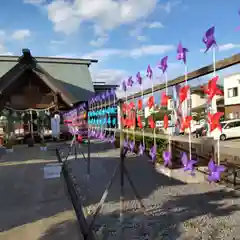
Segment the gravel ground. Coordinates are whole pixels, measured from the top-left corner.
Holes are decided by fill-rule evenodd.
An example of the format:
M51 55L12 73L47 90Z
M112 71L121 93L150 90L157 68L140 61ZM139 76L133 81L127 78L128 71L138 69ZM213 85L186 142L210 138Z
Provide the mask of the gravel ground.
M185 184L177 180L171 179L161 174L157 173L148 161L147 157L140 157L132 155L128 155L126 159L126 166L147 210L147 215L143 214L126 179L125 182L125 204L124 225L119 225L119 201L120 191L119 172L108 194L106 201L95 222L94 227L98 236L102 239L112 240L119 239L149 239L154 240L169 239L173 240L180 239L198 240L217 239L222 239L227 240L240 239L240 194L221 185L204 183L198 184ZM80 154L77 162L70 158L69 164L81 190L83 203L89 219L102 195L119 161L119 149L115 149L107 144L95 142L91 148L91 176L89 180L86 176L86 163ZM86 149L81 150L86 153Z

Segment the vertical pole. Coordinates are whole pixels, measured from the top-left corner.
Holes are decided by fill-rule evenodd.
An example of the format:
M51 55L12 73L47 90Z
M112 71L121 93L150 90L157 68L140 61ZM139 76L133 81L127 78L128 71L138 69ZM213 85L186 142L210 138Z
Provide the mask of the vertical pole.
M86 112L86 121L88 132L88 141L87 146L88 150L87 165L87 176L89 179L90 175L90 170L91 164L90 160L91 162L90 156L91 158L90 153L91 153L90 142L89 132L90 130L88 124L88 112L90 109L89 102L87 103Z
M124 157L125 159L124 152L124 135L122 123L123 112L122 111L122 101L120 101L120 107L119 111L120 115L120 120L119 124L120 128L120 222L122 225L124 218L123 220L124 210Z
M30 110L30 129L32 140L33 138L33 121L32 114L32 110Z

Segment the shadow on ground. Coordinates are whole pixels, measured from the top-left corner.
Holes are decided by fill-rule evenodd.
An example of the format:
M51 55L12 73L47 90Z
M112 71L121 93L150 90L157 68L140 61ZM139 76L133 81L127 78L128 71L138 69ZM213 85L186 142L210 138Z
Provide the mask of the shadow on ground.
M44 179L43 169L46 164L56 162L56 157L55 153L41 152L35 148L20 147L15 149L15 152L7 154L0 162L0 210L0 232L10 230L10 229L40 220L49 218L73 209L66 196L66 192L64 188L64 183L63 179Z

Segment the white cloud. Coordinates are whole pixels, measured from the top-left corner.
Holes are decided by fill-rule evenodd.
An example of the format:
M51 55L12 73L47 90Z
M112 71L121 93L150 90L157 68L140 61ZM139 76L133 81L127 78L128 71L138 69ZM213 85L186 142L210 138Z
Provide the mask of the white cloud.
M123 49L109 49L111 48L102 49L88 53L82 56L84 58L91 58L100 60L104 60L113 56L126 57L130 57L134 58L149 55L156 55L163 54L170 51L174 49L174 45L143 45L143 46L139 48L127 49L121 50Z
M11 55L9 56L13 55L13 53L8 51L8 50L5 46L5 45L0 43L0 55Z
M106 35L101 36L98 37L94 40L90 41L90 45L96 47L100 47L104 45L108 40L108 36Z
M136 37L138 41L143 42L145 42L149 39L147 37L143 35L140 35Z
M54 30L58 32L63 32L69 34L75 32L79 27L82 22L90 22L103 32L113 29L123 24L129 24L146 17L150 15L155 9L157 4L157 0L131 0L127 1L105 0L75 0L69 1L59 0L55 0L50 3L43 4L48 13L48 18L52 22L54 26Z
M240 48L240 44L226 43L228 44L218 45L217 51L218 49L220 52L225 51L231 50L233 49ZM205 52L205 49L200 49L200 52Z
M180 1L169 1L163 4L160 4L159 7L167 13L170 14L173 8L180 4L182 2Z
M161 22L155 21L153 22L142 22L136 25L129 33L129 34L131 37L135 37L137 40L142 41L142 38L140 37L139 39L139 35L140 36L144 36L143 31L144 33L144 29L150 29L159 28L163 28L164 26ZM147 39L147 37L145 37L144 41L148 40Z
M219 45L218 47L220 52L221 51L226 51L237 48L240 48L240 44L239 44L227 43L229 44Z
M50 44L55 45L61 45L67 43L65 41L61 40L52 40L51 39Z
M22 40L26 39L26 38L31 36L31 34L30 30L26 29L20 29L15 31L14 31L11 37L15 40Z
M148 24L148 28L151 28L149 29L154 28L162 28L165 26L160 22L154 21L156 22L151 22Z

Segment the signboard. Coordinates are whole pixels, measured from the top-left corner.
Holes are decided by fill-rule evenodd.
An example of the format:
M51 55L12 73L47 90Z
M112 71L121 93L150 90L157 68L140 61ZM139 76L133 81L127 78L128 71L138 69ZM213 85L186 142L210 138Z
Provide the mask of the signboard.
M44 179L60 178L61 168L61 164L57 163L53 164L47 164L44 168Z

